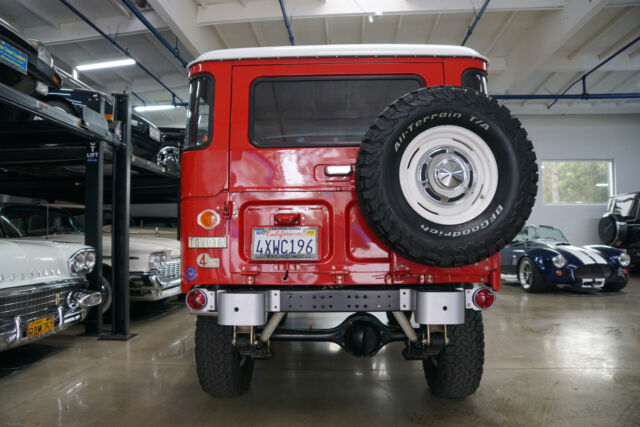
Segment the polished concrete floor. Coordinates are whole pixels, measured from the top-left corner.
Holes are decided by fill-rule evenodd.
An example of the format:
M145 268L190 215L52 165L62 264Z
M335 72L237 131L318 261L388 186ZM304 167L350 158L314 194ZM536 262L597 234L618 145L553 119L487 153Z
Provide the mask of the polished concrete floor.
M76 336L82 327L40 341L63 349L56 354L0 379L0 425L156 426L169 425L265 425L288 426L316 425L381 426L403 425L482 426L489 425L522 426L640 426L640 277L635 277L621 294L597 296L557 293L529 295L514 287L505 286L494 309L485 314L486 354L484 377L477 393L464 400L441 400L429 394L420 362L406 362L400 355L402 344L390 345L373 358L357 359L329 344L276 343L274 360L257 362L252 385L246 396L232 399L212 399L199 388L194 362L194 318L181 309L153 321L134 322L131 330L139 335L128 342L111 342ZM292 317L289 322L327 321Z

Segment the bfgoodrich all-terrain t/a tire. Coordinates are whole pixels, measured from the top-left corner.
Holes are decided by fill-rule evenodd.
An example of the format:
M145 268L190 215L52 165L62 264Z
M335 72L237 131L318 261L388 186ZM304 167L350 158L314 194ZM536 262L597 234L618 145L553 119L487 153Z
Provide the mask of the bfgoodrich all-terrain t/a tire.
M464 325L447 326L449 343L443 348L439 354L423 361L424 373L432 393L437 396L447 398L461 398L473 394L479 386L483 371L484 353L484 335L481 311L466 310Z
M420 263L442 267L460 266L483 260L501 250L520 230L531 212L537 189L537 167L532 145L520 123L506 108L493 99L471 89L444 86L420 89L400 98L384 110L366 134L358 152L356 167L356 194L363 215L374 232L385 244L401 256Z
M236 348L232 345L233 333L233 327L219 325L215 317L198 316L196 326L195 345L196 367L201 386L206 392L215 397L234 397L239 396L246 392L251 382L254 364L254 360L250 358L241 356Z

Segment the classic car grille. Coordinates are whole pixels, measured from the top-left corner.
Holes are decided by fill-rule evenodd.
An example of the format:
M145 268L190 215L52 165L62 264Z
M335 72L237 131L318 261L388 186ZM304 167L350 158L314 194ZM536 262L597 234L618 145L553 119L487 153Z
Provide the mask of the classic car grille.
M178 258L168 260L164 268L160 273L158 278L162 283L167 283L180 277L180 259Z
M37 287L32 290L21 292L16 288L15 292L12 288L10 295L3 296L0 292L0 319L12 319L17 316L22 316L23 320L31 319L39 316L51 311L51 309L62 303L64 303L69 293L84 287L82 283L78 282L59 286L49 286L43 285L44 289L38 289Z
M607 278L611 275L612 271L611 267L605 264L591 264L587 265L584 265L576 269L575 273L575 277L581 279L586 279Z

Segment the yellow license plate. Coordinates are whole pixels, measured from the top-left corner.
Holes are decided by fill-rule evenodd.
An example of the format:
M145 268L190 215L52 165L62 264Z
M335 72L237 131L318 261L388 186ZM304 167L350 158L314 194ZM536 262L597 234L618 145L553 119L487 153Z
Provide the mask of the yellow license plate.
M45 335L54 330L54 315L35 320L28 323L28 338L33 339Z

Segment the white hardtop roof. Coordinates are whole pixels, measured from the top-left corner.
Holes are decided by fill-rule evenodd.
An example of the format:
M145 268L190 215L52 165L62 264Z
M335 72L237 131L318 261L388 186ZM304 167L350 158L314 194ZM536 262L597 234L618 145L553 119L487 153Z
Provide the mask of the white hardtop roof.
M349 57L466 57L477 58L488 62L487 58L470 48L452 45L400 44L344 44L340 45L316 45L286 46L242 48L214 50L201 55L189 64L189 66L203 61L219 61L241 59L290 58Z

